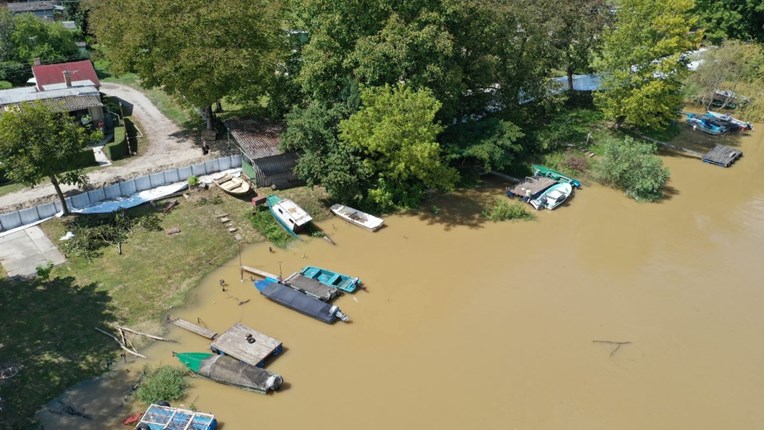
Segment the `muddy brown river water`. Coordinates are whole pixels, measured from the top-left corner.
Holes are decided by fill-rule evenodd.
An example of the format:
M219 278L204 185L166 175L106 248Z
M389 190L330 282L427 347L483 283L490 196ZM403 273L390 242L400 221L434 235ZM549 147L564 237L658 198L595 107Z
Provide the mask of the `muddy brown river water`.
M671 169L670 196L658 204L635 203L620 192L588 183L568 203L552 212L539 212L533 222L488 223L480 218L481 203L501 194L501 183L440 198L427 205L439 207L438 213L387 216L385 229L372 234L333 218L320 224L338 245L311 238L270 254L265 244L243 249L242 262L270 272L288 274L305 265L323 266L362 278L368 290L344 295L335 301L353 320L329 326L265 300L246 278L241 284L237 257L207 277L193 293L186 308L173 310L172 315L204 323L221 332L238 321L284 342L285 352L266 366L285 377L285 389L267 397L195 378L184 405L215 413L225 430L266 428L359 429L761 429L763 425L763 128L757 123L755 132L738 142L746 155L727 170L692 158L665 153L664 162ZM178 343L157 343L145 351L151 361L177 364L170 351L208 351L209 341L174 327L167 334ZM631 342L619 348L598 341ZM220 279L228 282L228 292L221 292Z

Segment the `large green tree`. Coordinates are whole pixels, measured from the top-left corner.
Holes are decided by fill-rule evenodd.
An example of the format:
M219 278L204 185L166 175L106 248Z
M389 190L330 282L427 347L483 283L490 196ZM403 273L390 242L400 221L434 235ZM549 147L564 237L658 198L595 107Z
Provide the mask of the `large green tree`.
M42 62L51 63L79 59L79 50L75 43L74 33L64 28L62 24L53 22L47 22L40 19L31 14L20 14L13 17L13 28L10 38L12 52L11 59L20 62L30 64L38 57Z
M763 0L696 0L695 11L699 18L699 26L705 30L705 38L715 44L719 44L725 39L736 39L748 41L753 40L763 42Z
M90 11L90 24L99 41L104 47L115 73L136 72L146 87L159 87L197 107L205 108L208 128L213 128L213 103L226 97L238 97L251 100L268 94L284 61L288 34L281 26L281 4L279 0L257 0L245 2L234 0L93 0L86 3Z
M625 124L648 128L662 128L675 118L684 101L681 92L683 79L689 74L685 53L698 47L702 36L701 32L691 32L696 20L691 13L694 0L618 0L616 7L616 22L613 30L606 32L604 49L596 64L602 80L602 90L595 94L595 102L603 111L607 118L614 120L617 127Z
M361 94L363 108L339 124L340 140L361 152L364 157L363 164L377 179L374 188L369 190L369 198L383 209L398 206L412 206L420 203L425 192L431 189L450 190L458 178L457 171L444 164L442 150L436 139L443 127L434 121L441 104L428 90L414 91L402 84L393 87L389 86L364 88Z
M3 162L6 176L13 181L31 186L35 185L46 179L52 183L60 200L65 214L70 213L59 184L85 184L86 178L81 169L75 168L78 164L78 156L88 141L101 137L96 134L91 135L68 114L55 112L39 102L22 104L18 109L12 109L0 115L0 158Z

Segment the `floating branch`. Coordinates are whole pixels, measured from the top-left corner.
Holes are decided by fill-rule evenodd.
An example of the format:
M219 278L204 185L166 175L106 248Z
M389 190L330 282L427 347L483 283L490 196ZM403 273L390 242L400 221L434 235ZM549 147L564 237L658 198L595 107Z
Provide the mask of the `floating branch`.
M628 341L622 342L618 341L598 340L594 340L591 342L596 343L600 343L612 345L616 345L616 346L611 352L609 356L610 357L612 357L622 346L623 345L630 344L632 343Z
M131 354L145 359L147 357L129 348L115 336L97 327L95 327L96 330L110 337L116 341L120 346L122 349L130 353Z
M167 341L169 342L171 340L157 336L144 333L125 327L121 326L116 326L118 329L126 331L135 334L139 335L156 340L163 341Z

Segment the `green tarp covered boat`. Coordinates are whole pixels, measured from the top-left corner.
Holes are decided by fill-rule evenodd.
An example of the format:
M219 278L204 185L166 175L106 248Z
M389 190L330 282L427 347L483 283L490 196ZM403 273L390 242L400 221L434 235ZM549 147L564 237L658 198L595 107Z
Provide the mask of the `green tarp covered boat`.
M573 187L577 188L581 188L581 182L574 178L570 177L552 169L540 165L534 164L532 166L533 174L536 176L541 176L550 178L555 180L559 182L568 183Z
M283 378L277 374L243 362L229 356L202 352L187 352L183 353L174 353L181 363L193 372L218 382L265 394L271 391L277 391L283 382Z

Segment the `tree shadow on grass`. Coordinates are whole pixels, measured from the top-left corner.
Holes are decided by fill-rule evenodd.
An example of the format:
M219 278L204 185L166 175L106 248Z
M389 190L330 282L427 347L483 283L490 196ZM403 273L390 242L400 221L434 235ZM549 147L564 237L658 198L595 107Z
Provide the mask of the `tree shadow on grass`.
M2 400L0 414L0 428L32 428L35 421L35 412L46 402L77 382L104 372L114 356L115 348L113 341L95 331L94 327L104 327L115 320L110 297L106 292L97 290L96 284L78 285L73 277L61 277L50 280L19 278L0 278L0 367L15 366L21 369L15 376L0 381L0 396Z

